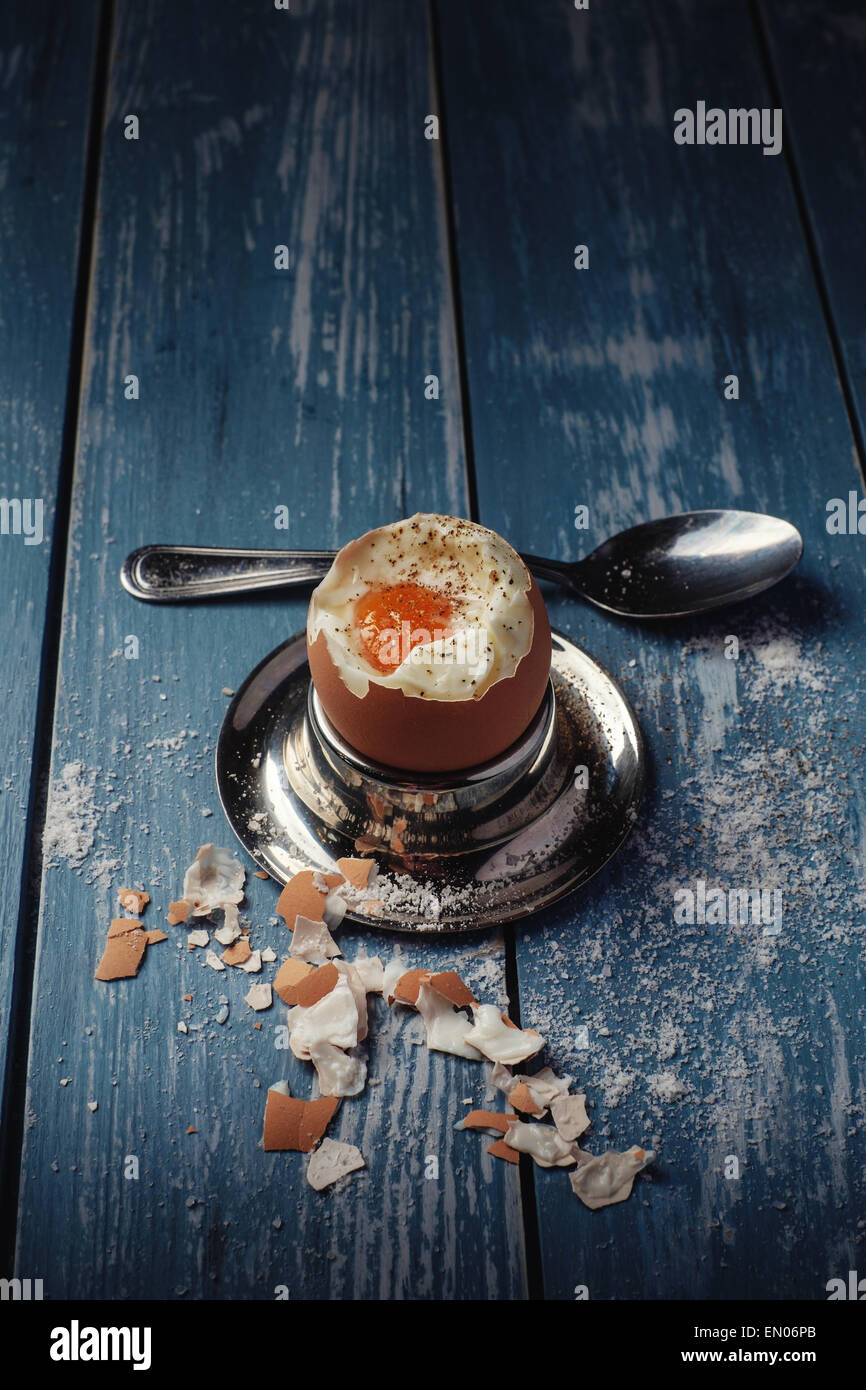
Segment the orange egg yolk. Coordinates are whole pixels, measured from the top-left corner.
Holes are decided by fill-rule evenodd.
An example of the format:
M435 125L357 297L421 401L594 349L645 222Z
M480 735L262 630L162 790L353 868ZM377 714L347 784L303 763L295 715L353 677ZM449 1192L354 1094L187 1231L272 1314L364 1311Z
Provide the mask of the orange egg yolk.
M428 587L410 582L370 589L356 601L353 618L361 650L365 658L374 669L386 673L394 670L403 662L414 647L451 634L452 606L443 595Z

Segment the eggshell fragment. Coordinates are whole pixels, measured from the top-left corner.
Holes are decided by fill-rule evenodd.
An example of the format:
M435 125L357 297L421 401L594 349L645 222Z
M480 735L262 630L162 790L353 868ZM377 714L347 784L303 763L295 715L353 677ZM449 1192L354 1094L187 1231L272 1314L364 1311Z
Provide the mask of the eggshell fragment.
M207 965L216 971L220 972L225 971L226 967L217 955L212 950L208 950L205 958Z
M345 882L344 876L340 873L329 873L317 870L312 872L314 873L314 884L321 891L328 893Z
M139 919L125 917L111 920L109 926L107 937L109 939L121 938L142 929L142 924Z
M550 1067L545 1067L530 1076L521 1074L513 1075L508 1067L497 1061L491 1075L491 1083L504 1093L515 1107L526 1113L533 1113L538 1118L546 1114L548 1106L558 1097L566 1096L572 1079L571 1076L557 1077ZM538 1109L534 1111L529 1110L518 1104L512 1099L517 1089L524 1086ZM522 1089L519 1093L519 1099L525 1100L525 1093Z
M272 1007L272 987L270 983L261 982L251 985L250 989L244 997L244 1001L254 1010L259 1011Z
M248 961L252 953L247 937L242 937L222 953L222 960L228 965L239 967Z
M296 988L296 1003L304 1008L308 1008L316 1004L326 995L331 992L337 983L339 976L337 967L332 963L319 967L315 967L311 973L300 980Z
M300 915L295 920L290 949L291 956L314 964L322 964L340 954L340 948L334 940L326 924L321 920L315 921Z
M570 1075L557 1077L550 1066L540 1069L531 1076L519 1076L514 1078L519 1082L524 1080L537 1104L548 1107L556 1097L566 1095L572 1080Z
M588 1157L581 1155L582 1160L575 1172L568 1176L573 1190L585 1205L594 1210L626 1200L631 1193L634 1179L639 1172L654 1160L655 1154L636 1145L624 1153L609 1151L597 1157Z
M141 914L151 899L149 894L143 891L124 888L119 888L118 893L118 900L121 907L137 916Z
M171 925L177 925L187 921L193 908L193 904L182 899L181 900L170 903L166 919Z
M514 1116L480 1109L476 1109L469 1112L455 1127L459 1129L492 1129L504 1135L514 1122Z
M449 1053L476 1061L481 1061L481 1054L465 1042L466 1018L462 1013L456 1011L449 998L435 989L432 979L420 985L415 1006L425 1022L428 1048Z
M232 945L240 937L241 933L239 924L225 923L214 931L214 935L215 939L219 944L227 947Z
M367 887L370 877L371 871L375 864L374 859L342 858L337 860L337 867L348 882L357 889L361 890Z
M261 971L262 965L262 956L260 951L253 951L249 956L241 965L240 968L244 973L257 973Z
M515 1110L534 1115L542 1114L542 1108L536 1103L528 1086L525 1082L519 1082L510 1092L508 1097Z
M347 903L336 889L330 892L326 898L323 909L323 917L328 927L333 930L339 927L347 913Z
M591 1120L586 1111L586 1095L580 1095L557 1097L551 1102L550 1109L554 1123L563 1140L574 1143L591 1125Z
M334 967L345 979L349 985L355 1001L358 1019L358 1042L362 1041L367 1036L368 1026L368 1016L366 992L362 979L352 963L340 959L333 962Z
M169 939L167 934L159 928L147 930L144 934L148 945L155 944Z
M400 976L393 988L393 991L388 1000L389 1004L396 1002L416 1007L419 989L430 979L432 972L422 969L413 969Z
M322 921L325 901L328 895L327 887L324 892L314 884L314 870L302 870L291 878L284 887L278 901L276 910L285 920L290 929L293 929L296 917L301 916L314 921Z
M310 1047L324 1041L346 1050L357 1045L359 1022L355 997L347 979L341 976L330 992L310 1007L296 1006L289 1011L288 1020L291 1048L294 1054L302 1060L310 1060Z
M240 902L243 896L244 868L227 850L209 843L200 847L194 860L187 870L183 881L182 899L193 904L193 915L202 916L218 908Z
M366 993L382 993L384 988L385 973L382 961L377 955L373 957L356 957L353 964L360 978Z
M188 934L187 941L188 949L191 950L198 947L200 948L207 947L210 939L209 934L204 928L199 930L191 930Z
M263 1147L265 1151L293 1151L310 1152L322 1138L339 1104L338 1098L331 1097L308 1101L303 1101L290 1096L285 1082L268 1089L264 1118Z
M364 1089L367 1068L365 1060L361 1057L352 1057L343 1050L328 1042L321 1041L309 1047L310 1058L316 1070L321 1094L327 1096L353 1096L361 1093Z
M366 1166L363 1156L355 1146L324 1138L319 1148L313 1152L307 1166L307 1181L315 1190L320 1191L350 1173Z
M241 932L238 908L236 904L229 902L222 904L223 920L222 930L232 932L232 938L224 944L231 944L231 940L236 939Z
M298 1004L297 987L305 978L313 973L314 967L306 962L290 959L282 964L273 982L273 987L281 999L289 1006Z
M518 1152L529 1153L540 1167L572 1167L576 1160L569 1146L554 1127L546 1124L528 1123L518 1120L514 1120L507 1131L505 1137L507 1143Z
M499 1061L511 1065L524 1060L538 1052L544 1045L544 1039L533 1030L521 1030L503 1021L503 1016L495 1005L480 1005L475 1011L475 1023L464 1035L464 1042L481 1052L492 1061Z
M93 977L107 983L122 978L134 977L138 971L147 946L147 940L140 921L132 918L113 919L110 923L103 955Z
M495 1157L503 1159L513 1164L519 1164L519 1153L503 1140L498 1140L488 1147L487 1152Z
M394 990L397 983L406 971L404 959L398 954L389 959L383 971L383 983L382 994L389 1004L394 1003Z
M454 971L445 971L431 975L429 983L431 987L457 1007L473 1007L477 1004L477 1000L458 974Z

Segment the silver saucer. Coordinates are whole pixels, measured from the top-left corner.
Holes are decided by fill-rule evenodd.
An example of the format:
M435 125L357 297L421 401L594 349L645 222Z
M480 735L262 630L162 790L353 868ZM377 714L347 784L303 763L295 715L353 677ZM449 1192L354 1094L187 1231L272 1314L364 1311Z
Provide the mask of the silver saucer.
M414 776L373 764L346 745L328 722L310 682L304 634L297 635L272 652L246 679L226 712L216 751L217 786L229 823L251 857L281 884L303 868L328 869L339 856L374 855L381 873L371 893L383 905L349 910L347 919L363 925L415 933L479 929L524 917L563 896L595 874L622 844L636 818L644 774L643 742L636 718L619 686L599 664L563 635L554 632L551 680L545 700L526 734L497 760L450 776Z

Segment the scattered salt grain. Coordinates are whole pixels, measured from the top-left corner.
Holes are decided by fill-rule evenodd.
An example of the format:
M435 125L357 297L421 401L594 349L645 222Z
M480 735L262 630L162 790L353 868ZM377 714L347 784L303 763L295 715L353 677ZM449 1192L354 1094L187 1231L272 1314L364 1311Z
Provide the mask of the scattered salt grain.
M46 867L53 867L62 861L72 865L82 864L94 847L99 815L94 801L95 771L89 773L81 761L65 763L51 789L43 836L43 854Z

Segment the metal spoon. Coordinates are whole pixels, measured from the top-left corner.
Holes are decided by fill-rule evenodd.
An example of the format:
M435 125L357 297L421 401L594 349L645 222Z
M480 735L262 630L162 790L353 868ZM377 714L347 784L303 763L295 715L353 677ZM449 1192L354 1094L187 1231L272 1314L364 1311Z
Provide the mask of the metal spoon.
M558 583L574 596L584 599L609 612L631 617L676 617L712 609L750 597L778 582L794 568L802 555L803 541L794 525L764 514L733 510L708 510L680 514L635 526L612 537L578 562L563 562L524 554L523 559L537 577ZM334 551L259 551L152 545L133 551L121 569L121 583L134 597L153 602L173 602L318 582L331 566Z

